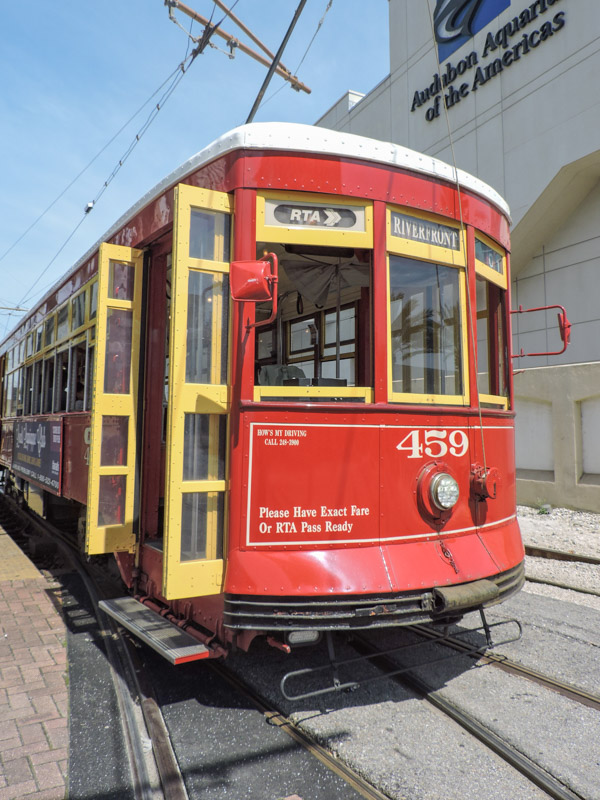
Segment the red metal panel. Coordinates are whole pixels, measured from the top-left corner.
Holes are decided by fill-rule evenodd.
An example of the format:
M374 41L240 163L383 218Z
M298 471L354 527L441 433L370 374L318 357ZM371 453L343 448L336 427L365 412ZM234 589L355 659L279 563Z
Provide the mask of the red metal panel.
M473 466L481 463L481 432L479 418L463 411L442 416L429 412L385 413L346 412L338 414L313 409L311 414L291 411L247 412L243 428L244 480L232 490L232 543L225 590L232 593L273 594L398 591L474 580L516 566L523 558L515 512L513 423L508 415L483 416L487 465L499 470L502 482L496 499L476 499L471 487ZM451 473L459 483L461 496L452 513L433 518L422 507L419 494L424 474L432 467Z
M75 414L63 416L63 453L62 476L62 496L75 500L85 505L87 501L89 451L91 429L89 414Z
M229 497L229 552L239 546L241 533L239 522L244 508L243 500L247 469L248 452L244 451L241 426L242 420L238 410L243 399L248 399L252 397L254 383L254 363L255 329L246 330L247 321L254 322L254 306L250 303L232 303L232 339L231 374L230 378L232 397L231 402L232 412L230 416L230 437L231 447L229 468L231 491ZM255 191L237 190L234 197L235 227L233 249L234 260L254 259L256 255L256 236L255 199L256 195Z
M379 432L376 426L338 425L328 421L305 424L260 421L249 424L249 492L242 546L265 548L319 547L327 548L344 544L356 546L377 541L379 528Z
M483 199L463 189L460 194L460 203L455 185L436 181L430 177L387 166L334 157L299 154L252 151L245 156L245 184L259 188L283 191L298 191L344 195L374 199L448 216L456 220L463 219L464 223L474 225L505 247L509 248L509 229L508 222L501 212Z

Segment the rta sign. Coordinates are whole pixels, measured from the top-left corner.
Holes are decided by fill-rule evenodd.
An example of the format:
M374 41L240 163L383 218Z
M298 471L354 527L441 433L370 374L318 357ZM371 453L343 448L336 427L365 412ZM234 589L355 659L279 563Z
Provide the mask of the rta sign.
M498 16L511 5L511 0L437 0L434 12L434 26L440 62L446 59L470 38Z

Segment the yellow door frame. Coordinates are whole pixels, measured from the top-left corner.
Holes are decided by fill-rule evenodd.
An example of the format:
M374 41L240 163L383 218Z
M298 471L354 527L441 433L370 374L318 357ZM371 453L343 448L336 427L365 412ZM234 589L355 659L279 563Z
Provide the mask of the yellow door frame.
M139 374L143 271L143 252L132 248L105 243L100 245L98 260L98 296L96 350L94 361L86 538L86 553L99 554L121 551L134 552L136 543L134 520L138 518L135 506L137 475L136 462ZM128 273L128 288L124 291L117 284L115 269ZM121 385L110 382L113 374L119 374ZM122 328L121 335L115 334L116 322Z
M219 456L226 433L229 405L229 393L227 372L228 350L229 291L228 284L231 220L234 200L227 194L181 184L175 188L169 346L169 376L167 421L163 593L169 599L216 594L222 590L225 567L225 549L227 472ZM186 475L184 465L192 447L189 431L186 437L186 417L192 426L204 426L204 434L194 439L193 449L204 448L202 474ZM201 352L208 367L202 375L203 382L194 382L195 375L187 374L192 345ZM201 219L203 243L198 249L194 241L194 211ZM203 551L186 548L186 543L198 535L198 524L202 527ZM195 516L195 533L188 530L192 526L190 513ZM191 330L189 322L192 318L198 322L196 330ZM190 299L201 309L192 311ZM199 319L210 324L200 329Z

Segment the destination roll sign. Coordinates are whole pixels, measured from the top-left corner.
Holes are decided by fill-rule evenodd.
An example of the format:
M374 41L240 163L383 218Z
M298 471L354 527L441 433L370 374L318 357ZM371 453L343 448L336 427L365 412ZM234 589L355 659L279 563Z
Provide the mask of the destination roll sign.
M391 212L391 234L394 236L459 251L460 247L459 231L454 228L425 219L415 218L396 212Z
M268 199L265 203L265 224L273 226L285 227L319 228L332 230L365 231L365 212L364 207L350 207L314 204L305 204L284 202Z

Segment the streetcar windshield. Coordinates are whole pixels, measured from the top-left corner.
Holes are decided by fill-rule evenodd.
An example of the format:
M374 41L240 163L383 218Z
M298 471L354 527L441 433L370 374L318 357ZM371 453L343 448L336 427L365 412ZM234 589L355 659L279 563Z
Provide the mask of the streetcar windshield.
M359 387L372 387L370 312L371 262L370 251L360 251L349 248L301 248L261 243L257 251L259 257L265 249L277 251L279 261L278 306L277 320L270 325L258 328L256 334L256 370L255 383L262 397L274 397L278 393L266 388L273 386L285 387L282 397L294 397L294 387L304 387L297 395L311 395L315 400L343 396L350 400L364 401L366 397ZM271 305L267 303L257 306L257 322L269 316ZM336 388L335 394L325 391L324 387Z
M462 312L462 271L454 267L440 265L403 257L390 255L390 295L391 351L393 394L420 396L462 396L464 392L464 354Z

